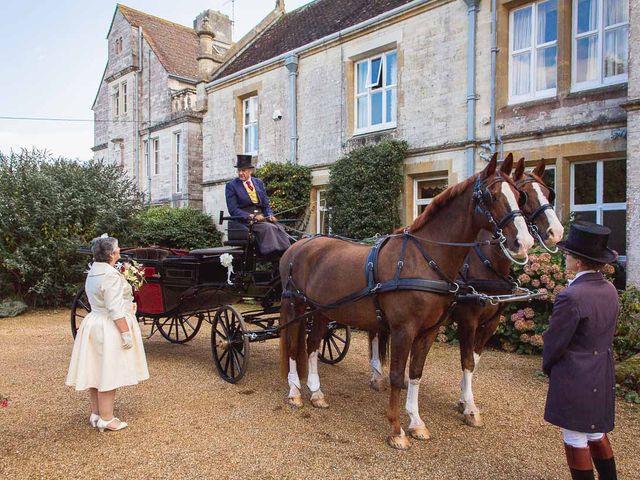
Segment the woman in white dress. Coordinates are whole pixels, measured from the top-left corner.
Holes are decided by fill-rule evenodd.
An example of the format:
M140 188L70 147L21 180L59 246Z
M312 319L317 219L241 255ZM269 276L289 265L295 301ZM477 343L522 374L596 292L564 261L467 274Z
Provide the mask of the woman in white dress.
M102 432L106 429L115 431L126 428L128 424L113 416L116 389L123 386L132 385L149 378L141 333L135 315L135 305L133 301L132 288L121 273L114 266L121 255L117 239L110 237L99 237L92 242L92 252L95 260L88 273L85 285L85 289L92 310L83 320L78 330L74 344L66 384L80 391L88 389L91 405L90 424Z

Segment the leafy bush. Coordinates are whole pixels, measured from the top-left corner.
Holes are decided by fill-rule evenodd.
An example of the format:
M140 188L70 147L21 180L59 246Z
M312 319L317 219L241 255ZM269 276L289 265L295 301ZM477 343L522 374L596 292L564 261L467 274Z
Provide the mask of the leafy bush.
M264 182L273 212L280 218L287 219L303 219L308 206L312 183L310 167L289 163L270 162L255 170L255 175Z
M221 235L215 226L210 216L193 208L174 208L164 205L148 207L136 216L136 232L131 239L133 243L146 246L153 245L170 248L192 249L219 246L221 245Z
M640 289L634 287L630 287L620 293L620 311L618 319L616 335L614 339L614 348L616 356L619 360L624 360L637 354L640 353Z
M133 229L132 217L140 208L140 198L133 184L122 168L97 162L83 163L62 158L52 158L46 151L23 150L19 153L0 154L0 296L23 298L35 305L59 304L68 300L82 280L82 273L89 259L77 252L79 246L85 245L94 237L105 232L122 239L129 238Z
M348 237L360 239L390 232L400 225L400 209L403 184L402 165L409 145L403 141L384 141L376 145L360 147L351 151L332 166L327 194L327 206L331 209L332 229L334 233Z

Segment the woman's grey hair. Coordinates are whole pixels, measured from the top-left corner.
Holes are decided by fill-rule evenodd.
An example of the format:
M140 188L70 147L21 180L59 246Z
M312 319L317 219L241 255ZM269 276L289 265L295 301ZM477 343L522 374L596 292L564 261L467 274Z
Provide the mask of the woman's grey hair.
M113 253L118 247L118 240L113 237L97 237L92 240L91 245L91 250L95 261L100 262L109 262Z

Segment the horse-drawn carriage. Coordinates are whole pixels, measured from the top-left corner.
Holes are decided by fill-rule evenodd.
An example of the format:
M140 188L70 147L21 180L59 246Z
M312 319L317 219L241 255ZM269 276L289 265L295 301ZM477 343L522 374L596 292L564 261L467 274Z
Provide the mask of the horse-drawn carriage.
M226 217L220 212L220 224L228 220L228 239L222 247L197 249L191 251L161 248L121 248L122 261L135 260L144 269L145 283L134 294L137 307L136 315L139 322L150 327L147 339L158 332L171 343L186 343L195 337L205 321L211 325L211 347L214 363L221 378L234 384L244 376L248 366L251 343L280 337L280 328L278 322L282 286L277 268L278 258L258 256L252 225L246 226L237 222L237 217ZM334 364L342 360L348 351L351 337L350 327L332 322L324 338L319 359L325 363ZM82 320L91 309L83 286L75 296L71 310L71 329L74 337ZM243 299L250 299L261 307L243 311L232 305ZM89 249L83 249L83 253L90 253Z

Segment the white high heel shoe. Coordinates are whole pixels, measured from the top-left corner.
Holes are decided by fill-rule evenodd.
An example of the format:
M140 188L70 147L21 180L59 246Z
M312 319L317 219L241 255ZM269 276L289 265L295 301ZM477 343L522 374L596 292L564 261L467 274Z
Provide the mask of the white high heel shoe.
M101 417L97 414L92 413L90 416L89 421L90 425L94 428L98 427L97 426L97 423L100 418Z
M104 420L100 417L97 422L97 427L100 432L104 432L105 430L112 431L116 431L121 430L128 427L128 423L121 421L115 417L107 421ZM117 420L119 423L117 427L113 428L108 427L109 424L115 420Z

